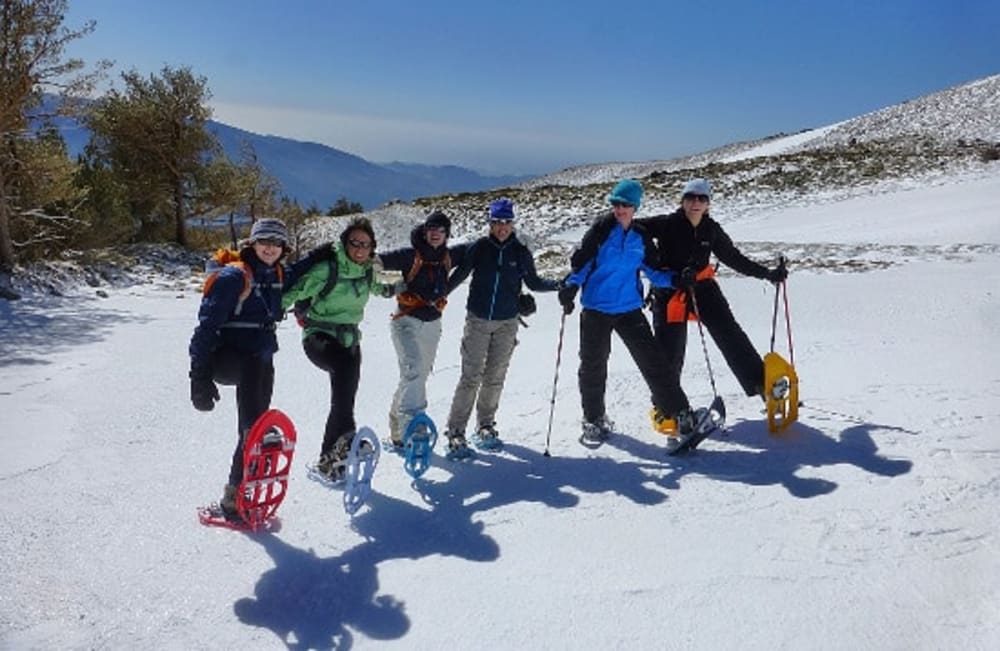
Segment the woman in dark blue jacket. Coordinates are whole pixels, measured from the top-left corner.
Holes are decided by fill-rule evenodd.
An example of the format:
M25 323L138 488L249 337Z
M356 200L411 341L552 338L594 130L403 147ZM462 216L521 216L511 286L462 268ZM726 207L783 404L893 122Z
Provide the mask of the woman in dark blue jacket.
M260 219L252 225L250 236L239 253L239 260L222 266L210 277L198 313L198 320L189 345L191 402L198 411L211 411L220 397L216 382L236 386L238 421L238 438L220 507L227 518L237 518L235 498L237 489L243 478L243 445L245 437L258 418L269 409L274 381L273 354L279 350L275 330L283 315L281 300L284 286L293 282L302 271L318 261L314 252L286 269L281 261L290 250L287 229L282 221L275 219Z
M449 293L471 274L467 305L467 316L461 345L462 371L452 402L446 430L451 455L460 457L467 454L465 429L475 405L478 425L473 441L482 449L497 449L502 445L494 422L507 371L515 345L519 322L522 282L535 291L554 291L559 287L557 281L541 279L537 274L532 253L517 237L514 231L514 204L507 198L492 201L489 207L489 234L474 242L466 252L464 262L453 271L449 279Z

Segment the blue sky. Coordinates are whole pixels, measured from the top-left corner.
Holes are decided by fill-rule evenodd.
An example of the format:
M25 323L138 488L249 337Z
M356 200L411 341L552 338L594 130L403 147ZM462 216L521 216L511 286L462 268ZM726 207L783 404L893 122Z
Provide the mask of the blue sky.
M324 143L376 162L401 161L461 165L488 172L539 173L577 164L671 158L734 142L830 124L1000 71L1000 3L995 0L802 0L683 2L668 0L616 4L590 1L448 1L193 0L71 0L66 27L96 19L96 32L71 44L66 53L86 60L113 59L118 71L134 68L144 73L185 65L208 80L216 120L252 131Z

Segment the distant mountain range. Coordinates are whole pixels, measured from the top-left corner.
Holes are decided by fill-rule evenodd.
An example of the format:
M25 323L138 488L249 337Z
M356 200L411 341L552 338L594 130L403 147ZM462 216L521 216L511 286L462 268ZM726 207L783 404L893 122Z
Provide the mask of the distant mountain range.
M247 142L253 146L263 167L281 183L283 193L307 207L314 204L324 211L342 197L362 204L368 211L394 200L406 201L443 194L476 192L514 185L532 177L522 176L484 176L471 169L455 166L439 166L398 162L378 164L326 145L275 136L265 136L211 120L207 126L218 138L227 156L235 161L239 159L242 143ZM61 118L55 121L72 157L82 152L90 137L90 131L73 119Z
M416 198L452 193L477 192L516 184L531 178L520 176L484 176L470 169L456 166L438 166L396 162L385 164L372 163L358 156L321 144L274 136L264 136L211 120L209 127L218 137L227 155L234 160L238 159L242 141L249 142L254 148L262 164L281 184L284 192L306 206L314 203L324 210L342 196L361 204L367 209L372 209L394 200L409 201Z

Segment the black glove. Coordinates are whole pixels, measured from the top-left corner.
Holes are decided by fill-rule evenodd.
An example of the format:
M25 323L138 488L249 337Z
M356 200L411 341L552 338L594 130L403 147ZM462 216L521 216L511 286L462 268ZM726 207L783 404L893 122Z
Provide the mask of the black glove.
M210 411L214 409L215 402L219 400L220 396L217 387L210 374L202 370L192 370L190 374L191 386L191 401L194 407L200 411Z
M787 269L783 264L767 272L766 279L774 284L778 284L785 281L787 279L788 273Z
M694 287L696 280L696 271L691 267L685 267L681 272L675 273L673 283L676 290L687 291Z
M574 304L576 295L579 289L579 287L575 285L564 285L558 291L558 299L563 308L564 314L568 315L572 313L574 309Z
M536 302L532 294L528 293L521 293L518 298L518 309L520 317L527 317L533 315L537 310Z

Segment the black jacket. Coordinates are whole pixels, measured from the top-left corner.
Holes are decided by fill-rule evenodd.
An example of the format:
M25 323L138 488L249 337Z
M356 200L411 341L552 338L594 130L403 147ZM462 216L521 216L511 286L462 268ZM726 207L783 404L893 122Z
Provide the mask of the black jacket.
M491 235L479 239L469 247L461 264L455 268L449 279L449 292L463 282L468 275L472 274L466 308L477 317L489 320L504 320L518 317L518 302L523 280L529 289L536 291L553 291L557 289L557 281L542 279L537 275L531 251L513 233L506 241L501 242Z
M441 317L441 312L433 304L439 300L446 297L448 292L448 276L450 269L462 263L467 245L462 244L449 247L444 245L435 249L428 244L425 238L423 225L418 225L411 232L411 240L412 248L399 249L379 254L383 269L401 271L407 284L405 294L415 295L427 303L414 309L405 307L400 301L400 311L423 321L432 321ZM412 279L408 277L413 268L418 250L422 261Z
M659 268L679 272L688 266L698 271L710 264L710 257L713 253L720 262L742 274L763 279L767 277L768 269L762 265L749 259L739 251L720 225L707 214L703 216L697 228L693 227L681 208L673 213L635 220L646 227L651 237L656 240L659 253Z

